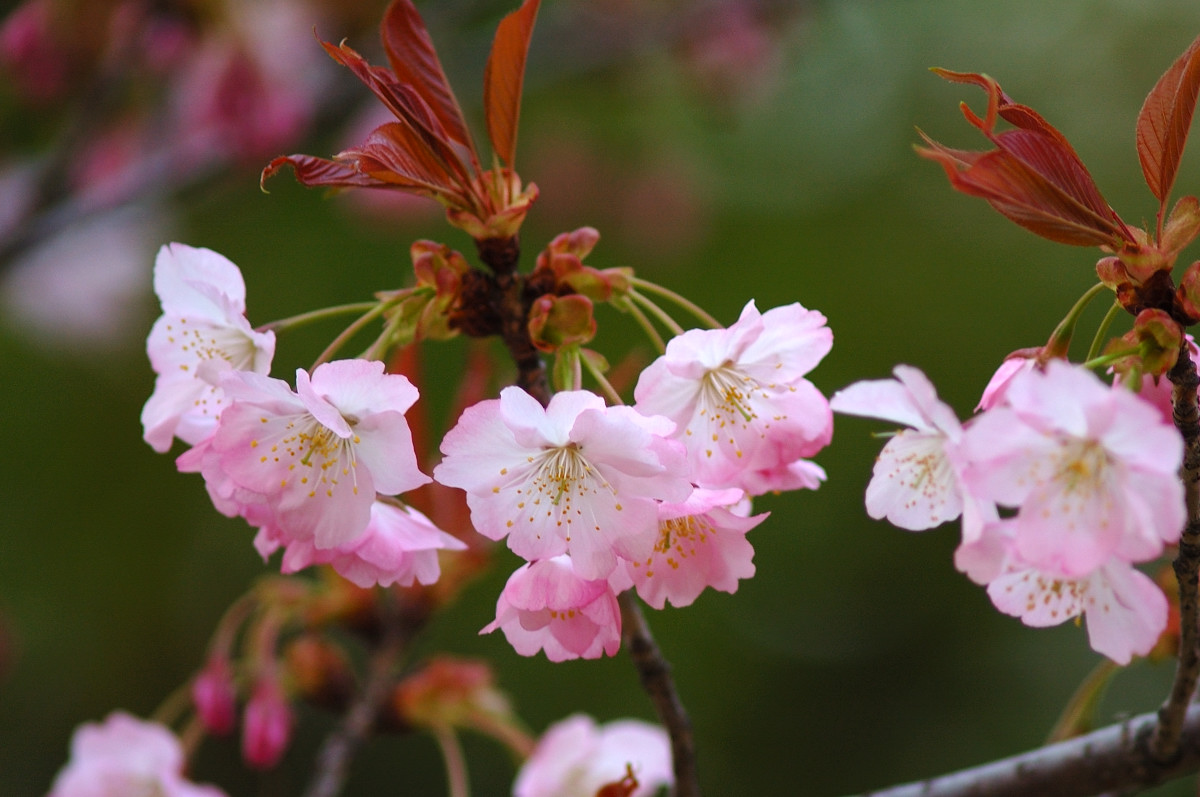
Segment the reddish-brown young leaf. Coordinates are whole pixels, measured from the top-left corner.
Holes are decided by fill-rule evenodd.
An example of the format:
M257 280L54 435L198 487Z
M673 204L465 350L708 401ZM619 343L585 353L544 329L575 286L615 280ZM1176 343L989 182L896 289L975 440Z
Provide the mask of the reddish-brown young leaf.
M423 21L410 0L392 0L385 13L381 29L383 45L393 72L400 83L412 85L429 106L450 138L465 147L475 162L475 150L459 104L449 84Z
M471 175L467 162L475 157L463 144L452 140L434 111L413 85L399 82L389 70L370 65L356 51L344 44L338 46L322 41L322 46L333 59L350 69L415 135L411 142L442 163L445 171L455 174L462 183L470 183Z
M527 54L540 0L525 0L521 7L504 18L498 27L485 69L483 96L487 129L494 151L507 165L512 166L515 156L520 106Z
M918 149L919 154L941 164L954 187L964 193L986 199L998 211L1014 222L1045 238L1066 244L1096 246L1119 246L1126 238L1124 227L1106 205L1101 213L1088 201L1081 201L1080 190L1081 175L1075 169L1076 162L1053 138L1034 131L1014 130L1000 135L1008 147L981 154L967 153L935 145L926 149Z
M276 157L263 170L260 177L260 186L285 166L291 166L295 172L296 178L301 184L310 187L377 187L383 185L380 181L355 169L351 164L300 154Z
M381 181L395 185L427 189L434 193L461 198L455 180L447 173L442 164L420 145L420 140L409 127L398 122L383 124L371 132L364 143L339 154L338 159L355 159L359 170Z
M1174 182L1187 138L1200 89L1200 38L1197 38L1162 76L1148 95L1138 116L1136 128L1136 141L1139 158L1147 184L1160 203L1160 217Z

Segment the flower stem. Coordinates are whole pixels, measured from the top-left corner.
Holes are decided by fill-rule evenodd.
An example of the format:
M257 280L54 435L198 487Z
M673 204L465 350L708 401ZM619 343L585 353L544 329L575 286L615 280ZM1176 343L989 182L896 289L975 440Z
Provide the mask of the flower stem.
M625 403L619 393L595 365L589 357L581 356L579 359L605 395L614 406L618 406Z
M664 287L637 277L632 277L632 284L646 291L654 293L673 302L693 315L711 329L718 329L724 327L716 319L697 305L679 294Z
M442 753L446 766L449 797L469 797L470 791L467 766L461 745L452 727L440 724L433 727L432 731L435 739Z
M310 371L322 364L331 360L338 350L348 342L351 338L372 321L383 314L391 305L390 303L377 303L372 305L371 309L349 325L332 341L313 363Z
M341 315L366 312L378 306L380 302L361 302L324 308L269 322L256 328L258 332L274 331L279 332L286 331L319 321Z
M664 340L645 313L635 302L631 301L624 305L647 336L660 354L665 353L666 347Z
M672 797L698 797L700 793L697 776L693 734L690 721L679 697L671 675L671 666L664 658L653 637L637 599L632 591L626 591L618 597L621 612L624 641L632 661L639 674L641 682L670 738L675 782Z
M1086 359L1091 360L1097 357L1103 346L1104 340L1113 321L1116 317L1123 309L1119 303L1114 301L1113 305L1109 308L1098 329L1089 348Z
M647 297L634 291L630 291L629 296L632 301L648 310L667 328L671 331L673 335L681 335L684 331L683 327L674 320L668 313Z

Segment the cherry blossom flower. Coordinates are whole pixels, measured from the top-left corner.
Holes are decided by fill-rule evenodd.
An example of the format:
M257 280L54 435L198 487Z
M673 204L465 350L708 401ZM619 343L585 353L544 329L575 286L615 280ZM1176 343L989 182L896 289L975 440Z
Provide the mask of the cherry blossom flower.
M1032 627L1052 626L1080 616L1085 616L1090 647L1121 665L1128 664L1134 655L1146 655L1154 646L1168 622L1168 602L1161 589L1149 577L1115 556L1086 575L1071 577L1030 566L1019 557L1013 544L1015 527L1011 521L1000 520L988 524L977 540L961 546L956 554L956 565L978 583L986 584L989 597L998 609Z
M151 794L167 797L224 797L224 792L213 786L192 784L183 777L185 758L178 739L162 725L142 720L122 712L114 712L101 724L87 723L79 727L72 736L70 761L58 774L50 790L49 797L126 797L130 795Z
M888 441L875 463L873 475L866 492L866 509L873 519L885 518L898 527L915 531L928 529L960 516L963 506L958 474L950 454L962 438L963 430L953 410L938 399L933 385L921 371L905 364L894 368L895 379L858 382L834 394L830 403L835 412L896 421L910 427L899 431Z
M1115 557L1136 563L1157 557L1165 544L1177 541L1185 519L1182 485L1176 475L1184 448L1178 431L1165 423L1158 411L1129 391L1109 388L1089 371L1056 360L1048 363L1044 371L1030 370L1014 377L1006 392L1007 405L984 412L964 431L960 452L965 462L964 478L968 490L982 500L1017 509L1013 523L1015 551L1031 567L1069 577L1085 577Z
M578 658L593 659L617 654L621 641L621 618L615 594L605 579L588 580L579 574L571 557L562 555L521 566L511 575L498 600L496 619L479 632L488 634L500 628L518 655L530 656L543 649L548 659L555 662Z
M466 544L436 527L428 518L413 508L376 500L371 506L370 521L362 534L349 542L329 549L318 548L311 539L298 539L287 543L280 570L285 574L297 572L313 565L328 564L339 574L360 587L423 584L434 584L440 576L439 550L466 550ZM265 557L278 548L284 535L274 533L272 527L263 527L256 538L255 545Z
M736 592L739 580L754 576L753 548L745 538L746 533L767 518L769 512L746 518L729 509L742 500L743 494L739 489L715 490L696 489L686 501L659 504L659 537L650 556L642 560L626 562L610 577L610 583L619 593L632 582L641 598L654 608L663 609L667 600L677 607L689 606L707 586L728 593Z
M211 250L174 243L161 247L154 268L154 283L164 314L155 322L147 342L147 351L156 376L155 390L141 412L145 440L157 451L165 453L175 435L188 444L196 445L212 433L227 402L223 390L217 385L221 373L228 370L244 370L265 375L269 370L275 347L274 333L253 331L245 317L245 286L239 269L225 257Z
M231 401L211 439L179 459L180 470L200 470L220 511L244 516L253 526L272 526L276 541L286 545L294 540L309 540L318 548L331 549L354 541L366 531L377 492L387 495L402 493L429 481L418 469L411 434L404 412L417 400L417 389L402 375L385 373L381 361L343 360L320 365L311 374L298 369L296 392L283 381L244 371L228 372L220 384Z
M604 579L616 568L618 557L637 560L649 556L658 533L658 501L683 501L691 491L682 449L667 438L674 426L664 418L643 416L630 407L606 407L602 398L587 391L558 392L545 409L520 388L503 389L499 399L483 401L467 409L441 443L444 459L433 472L438 483L465 490L475 529L492 540L505 539L513 551L530 562L569 553L581 578Z
M1005 392L1015 376L1036 367L1037 363L1036 357L1010 356L1002 362L986 385L980 400L976 408L976 412L986 410L1003 403Z
M513 797L594 797L603 785L621 781L630 767L639 784L631 797L649 797L674 783L670 743L666 733L661 727L636 720L619 720L600 725L587 715L575 714L552 725L541 736L534 751L518 771L513 789Z
M832 347L832 334L823 315L795 303L760 314L752 300L744 309L738 321L728 329L691 330L670 340L665 353L644 370L635 389L636 409L646 414L662 415L677 423L676 436L685 445L695 484L711 488L739 487L751 491L746 473L775 469L812 455L829 443L832 435L832 415L826 398L804 377Z

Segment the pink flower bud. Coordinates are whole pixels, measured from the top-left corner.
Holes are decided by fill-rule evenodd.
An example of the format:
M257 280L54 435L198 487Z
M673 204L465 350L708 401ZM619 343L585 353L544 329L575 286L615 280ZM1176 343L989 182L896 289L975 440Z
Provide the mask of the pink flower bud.
M253 768L264 770L274 767L282 757L291 739L294 718L291 708L277 682L265 678L257 684L253 695L245 707L242 737L242 756L246 763Z
M192 696L197 715L206 730L213 735L225 735L233 732L236 722L236 691L228 661L222 657L213 657L195 679L192 686Z

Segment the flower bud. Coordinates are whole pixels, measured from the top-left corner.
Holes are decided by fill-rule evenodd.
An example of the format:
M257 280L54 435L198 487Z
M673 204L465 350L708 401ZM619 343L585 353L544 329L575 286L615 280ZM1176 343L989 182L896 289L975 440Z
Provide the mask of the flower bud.
M1179 309L1190 319L1200 321L1200 260L1192 264L1185 270L1176 293L1176 303Z
M192 697L197 716L208 733L219 736L227 735L233 731L236 723L236 690L228 660L221 655L210 658L204 669L197 675L192 685Z
M328 640L312 633L306 633L289 642L284 653L284 659L295 693L308 702L339 709L347 704L354 691L354 674L343 651Z
M583 295L572 294L560 297L545 295L535 300L529 314L528 327L533 344L541 351L553 352L566 345L587 343L596 334L596 323L592 314L593 308L592 301Z
M291 708L279 685L273 678L268 677L260 680L255 687L253 695L245 707L242 732L242 756L247 765L262 770L273 768L282 757L291 739L294 718Z

